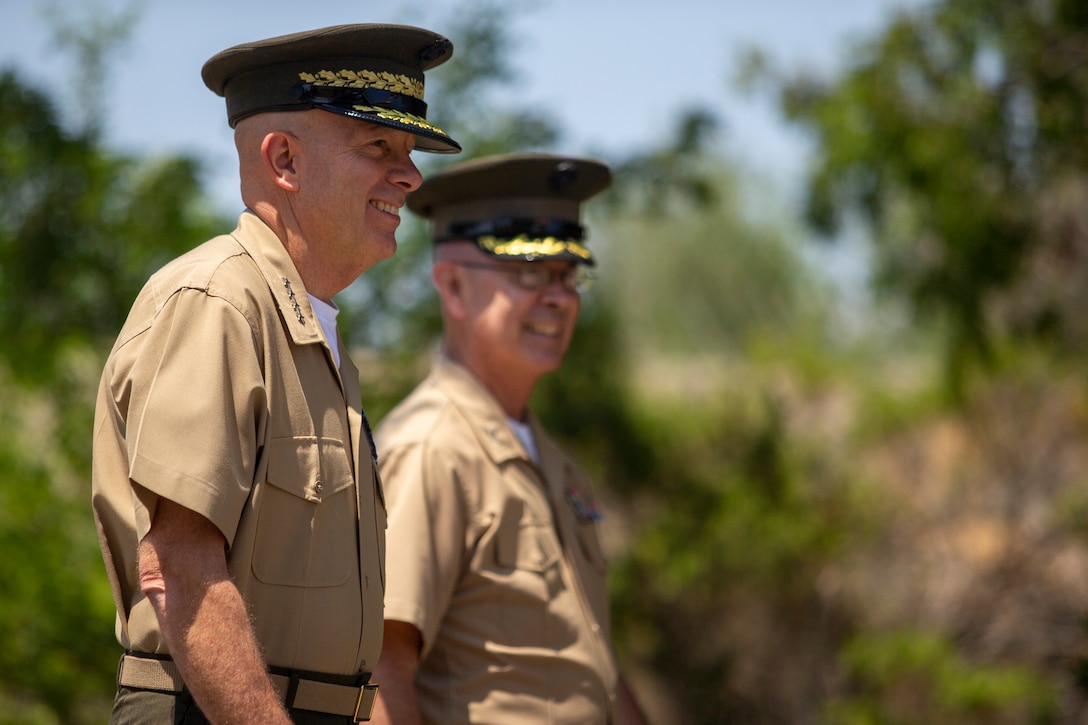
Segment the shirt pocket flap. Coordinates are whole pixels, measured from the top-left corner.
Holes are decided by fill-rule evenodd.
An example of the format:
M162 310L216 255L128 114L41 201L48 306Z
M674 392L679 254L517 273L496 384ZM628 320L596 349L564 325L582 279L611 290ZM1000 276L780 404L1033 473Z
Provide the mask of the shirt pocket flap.
M543 573L558 562L560 555L549 533L550 523L539 521L528 515L516 520L503 522L496 536L496 558L498 565L505 568Z
M269 462L266 481L272 486L313 503L319 503L354 484L349 455L342 441L324 438L305 437L275 440L270 443L267 454Z

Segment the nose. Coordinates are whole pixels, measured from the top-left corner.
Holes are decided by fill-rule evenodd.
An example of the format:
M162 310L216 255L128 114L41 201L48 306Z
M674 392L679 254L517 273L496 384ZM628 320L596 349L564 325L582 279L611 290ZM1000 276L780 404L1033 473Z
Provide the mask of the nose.
M422 184L422 176L410 156L405 155L402 162L396 166L392 173L392 182L408 192L414 191Z

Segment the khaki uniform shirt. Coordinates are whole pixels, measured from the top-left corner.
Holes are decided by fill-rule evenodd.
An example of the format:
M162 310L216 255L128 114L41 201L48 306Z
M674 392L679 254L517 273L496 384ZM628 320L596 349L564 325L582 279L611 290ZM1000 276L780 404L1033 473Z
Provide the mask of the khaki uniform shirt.
M258 641L269 665L336 674L352 674L372 669L381 647L386 512L361 403L358 372L338 339L343 369L337 370L298 273L278 237L252 213L245 212L233 234L216 237L174 261L152 276L137 298L105 366L96 407L93 458L93 507L118 612L117 637L125 648L148 653L167 653L153 609L139 589L136 560L137 543L148 531L158 498L170 499L206 517L222 532L228 545L228 566L249 610Z
M541 464L535 464L513 432L498 404L464 368L441 357L430 376L383 421L377 436L390 516L386 618L411 623L422 633L423 646L416 684L424 720L430 723L606 723L612 716L618 675L610 640L606 570L593 515L596 510L588 480L531 419Z

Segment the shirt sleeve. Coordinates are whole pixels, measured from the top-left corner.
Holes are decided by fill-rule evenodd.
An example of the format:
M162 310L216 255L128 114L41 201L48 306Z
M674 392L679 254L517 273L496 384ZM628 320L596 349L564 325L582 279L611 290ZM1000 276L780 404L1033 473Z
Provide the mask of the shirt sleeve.
M382 451L380 462L389 516L387 535L387 584L385 600L385 619L410 623L420 631L423 641L421 657L425 657L433 645L442 620L457 587L464 561L471 514L467 511L457 468L449 457L425 443L413 443Z
M224 535L229 545L233 539L239 518L251 490L258 447L257 429L264 423L265 398L262 371L254 332L245 315L229 302L196 289L183 289L172 294L145 333L139 352L126 376L132 389L127 438L131 481L155 496L169 499L208 518ZM150 516L146 514L136 518L149 527ZM147 530L137 531L141 539Z

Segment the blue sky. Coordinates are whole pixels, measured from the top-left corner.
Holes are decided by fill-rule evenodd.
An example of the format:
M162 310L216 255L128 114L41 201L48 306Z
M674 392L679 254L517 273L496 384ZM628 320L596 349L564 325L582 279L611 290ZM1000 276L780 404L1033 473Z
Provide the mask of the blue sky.
M565 133L561 152L622 154L651 147L666 134L681 111L695 105L709 108L723 120L726 153L789 189L804 170L806 146L800 133L783 125L765 99L740 96L731 85L740 51L752 45L762 48L781 65L831 70L848 60L852 45L882 27L897 9L922 7L924 0L614 0L508 0L519 7L512 31L517 52L510 62L519 74L518 95L534 107L550 107ZM463 0L389 0L385 2L254 0L144 0L135 36L112 58L105 81L107 141L117 149L144 154L194 153L208 162L210 186L227 211L239 209L231 133L226 124L223 102L204 87L198 73L206 58L233 44L314 27L351 22L401 22L445 32L442 20L464 4ZM16 66L25 79L70 92L63 75L71 70L71 57L59 54L42 11L54 7L71 21L89 22L134 4L133 0L0 0L0 67ZM453 37L456 54L472 52ZM441 106L441 98L427 98L434 110Z

